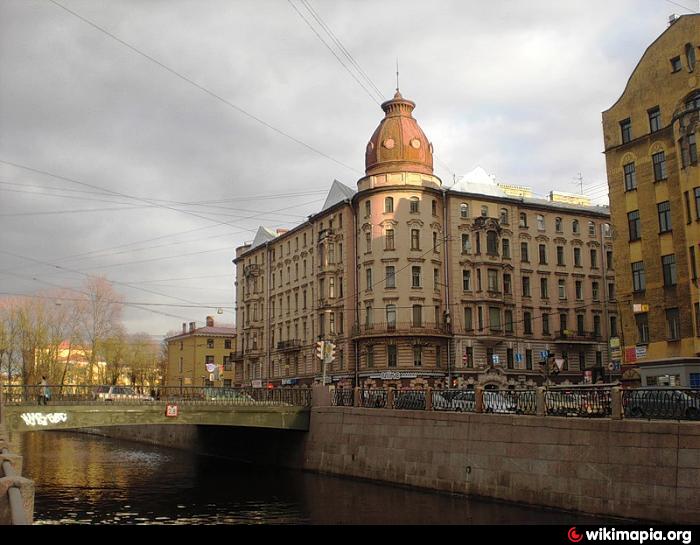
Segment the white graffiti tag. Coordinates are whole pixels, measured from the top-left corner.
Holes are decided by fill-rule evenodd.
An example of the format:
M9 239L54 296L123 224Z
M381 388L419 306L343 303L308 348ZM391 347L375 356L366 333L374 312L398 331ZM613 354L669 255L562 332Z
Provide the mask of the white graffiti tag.
M26 425L33 427L38 425L41 426L46 426L50 424L56 424L62 422L66 422L68 418L66 413L42 413L36 412L34 413L22 413L21 417Z

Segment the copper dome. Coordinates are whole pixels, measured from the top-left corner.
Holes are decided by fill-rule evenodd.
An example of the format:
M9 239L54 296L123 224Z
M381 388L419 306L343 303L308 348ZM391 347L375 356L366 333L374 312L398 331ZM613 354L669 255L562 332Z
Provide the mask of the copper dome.
M385 173L407 171L433 175L433 167L432 146L412 115L415 103L402 97L398 89L392 100L384 102L381 106L385 113L385 117L374 132L367 146L366 155L366 176Z

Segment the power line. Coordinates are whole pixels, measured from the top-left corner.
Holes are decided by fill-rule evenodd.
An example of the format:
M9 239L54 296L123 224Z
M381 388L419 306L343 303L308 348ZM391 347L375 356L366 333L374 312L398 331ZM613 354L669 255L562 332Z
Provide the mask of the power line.
M690 13L697 13L697 11L687 7L687 6L681 4L673 1L671 0L665 0L669 3L682 8L689 12Z
M229 306L217 304L208 305L204 304L199 305L187 304L160 303L123 301L116 299L107 301L105 302L127 305L152 306L159 306L185 308L196 308L219 309L224 309L231 310L235 308L234 306ZM79 302L84 301L84 299L55 296L18 293L4 292L0 292L0 295L11 296L15 296L63 301Z
M170 73L204 92L219 101L240 113L315 153L334 162L339 165L350 170L357 173L361 173L352 167L315 148L299 139L270 124L262 119L220 96L209 89L173 69L118 37L92 21L63 5L55 0L49 0L54 4L75 17L110 37L119 43L141 56L151 61Z

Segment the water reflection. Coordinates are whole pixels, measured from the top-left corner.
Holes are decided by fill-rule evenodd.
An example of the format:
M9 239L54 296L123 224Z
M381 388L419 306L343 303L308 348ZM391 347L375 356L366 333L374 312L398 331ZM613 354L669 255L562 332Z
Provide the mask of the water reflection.
M36 482L35 519L37 524L235 524L243 523L350 524L482 524L601 523L601 519L475 500L370 483L285 470L244 465L225 458L208 457L177 450L77 433L44 431L19 434L15 438L24 457L24 473Z

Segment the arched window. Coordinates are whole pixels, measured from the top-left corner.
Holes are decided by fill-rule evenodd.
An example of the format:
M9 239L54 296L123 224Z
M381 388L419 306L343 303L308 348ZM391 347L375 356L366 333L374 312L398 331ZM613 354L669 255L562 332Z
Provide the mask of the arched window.
M522 212L519 215L519 226L522 227L527 227L527 217L526 213Z
M545 219L543 215L538 214L536 220L537 218L537 226L538 230L543 231L545 230Z
M693 72L695 67L696 62L696 58L695 54L694 47L690 42L685 45L685 53L689 72Z
M464 203L463 202L460 206L460 217L463 218L468 218L469 216L469 209L468 204Z
M589 221L588 224L588 233L590 237L595 237L596 233L595 224L593 221Z
M415 213L419 212L419 201L418 197L411 197L410 202L410 211L411 213Z
M562 218L560 217L556 217L555 220L555 231L561 233L562 231Z
M505 208L501 208L500 213L500 223L503 224L507 225L509 222L508 210Z
M579 234L580 232L579 221L575 219L572 223L572 232L575 234Z
M394 210L394 202L393 197L386 197L385 200L384 204L385 212L393 212Z

